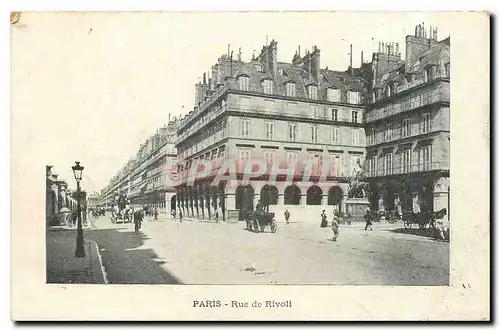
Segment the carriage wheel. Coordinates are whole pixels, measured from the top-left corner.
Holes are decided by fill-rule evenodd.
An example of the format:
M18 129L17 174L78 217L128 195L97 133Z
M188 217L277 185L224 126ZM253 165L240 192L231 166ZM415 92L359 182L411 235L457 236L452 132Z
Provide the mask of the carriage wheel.
M276 233L277 229L277 225L274 219L273 219L270 225L271 231L272 233Z

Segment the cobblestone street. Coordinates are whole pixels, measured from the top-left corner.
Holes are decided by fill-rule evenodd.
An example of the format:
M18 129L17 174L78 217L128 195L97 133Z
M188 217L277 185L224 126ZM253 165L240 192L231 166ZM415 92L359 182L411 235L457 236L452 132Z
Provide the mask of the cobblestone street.
M186 221L179 223L161 217L159 221L146 220L139 234L133 233L133 224L111 224L107 216L94 221L97 229L86 231L85 237L98 242L110 283L167 284L324 284L347 285L447 285L449 281L449 244L399 231L397 226L381 226L368 233L361 227L341 227L338 242L332 242L332 229L315 227L310 224L292 223L288 225L279 222L277 233L263 233L257 234L244 230L244 223L214 223L198 221Z

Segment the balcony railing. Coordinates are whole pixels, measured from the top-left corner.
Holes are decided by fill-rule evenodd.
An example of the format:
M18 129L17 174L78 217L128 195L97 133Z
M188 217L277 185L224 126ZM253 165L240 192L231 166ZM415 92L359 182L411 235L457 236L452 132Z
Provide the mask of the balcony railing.
M374 140L372 135L368 135L366 138L367 143L366 146L369 147L381 144L394 142L403 139L410 139L416 137L429 134L441 132L442 128L429 128L429 131L424 132L420 130L422 129L417 130L413 130L404 135L403 134L401 129L393 130L391 136L386 136L384 131L384 136L378 134ZM384 138L382 139L378 137Z
M227 159L221 157L210 161L211 166L207 170L203 164L194 164L190 168L178 172L177 185L185 183L194 183L195 179L214 177L221 174L221 167L232 169L238 174L262 173L260 175L268 176L277 175L272 172L279 168L279 174L283 174L287 168L294 177L299 177L303 178L310 177L318 177L323 176L326 178L344 178L348 177L347 167L333 163L326 165L322 162L310 163L304 162L299 160L294 164L288 162L285 158L281 158L274 161L266 161L260 159L252 164L251 160ZM259 166L264 162L265 168L263 171L259 171ZM233 162L235 165L229 165L229 162ZM252 158L253 161L258 159ZM197 166L197 169L192 168ZM253 168L249 169L250 165Z
M391 169L383 169L371 170L369 169L364 172L364 177L368 178L371 177L379 177L386 176L407 174L423 172L438 170L449 170L449 162L429 162L427 163L412 164L407 166L394 167Z
M365 117L365 122L372 122L414 109L442 101L443 102L450 102L449 92L444 89L437 88L430 91L423 91L417 92L413 95L410 95L396 102L366 112Z
M206 108L211 106L214 101L216 100L226 92L227 92L229 88L227 84L226 85L220 88L212 95L205 101L201 103L199 108L190 115L186 117L184 117L183 121L180 126L179 130L181 130L187 125L191 122L191 120L206 110Z
M177 144L183 141L189 137L190 136L202 129L202 128L213 120L226 111L226 107L218 106L212 111L203 116L203 119L200 119L196 122L184 132L177 137L176 144Z
M227 110L232 111L236 111L246 113L283 116L290 118L323 120L333 121L331 114L323 112L313 113L307 108L299 110L292 110L284 105L272 108L267 108L261 105L257 105L250 108L221 107L217 107L214 111L206 114L203 120L199 120L186 131L178 136L176 144L177 144L185 140L192 135L199 131L207 124ZM220 138L210 138L204 140L210 140L200 150L213 143L228 136L224 132ZM353 123L350 118L343 118L333 122L342 124ZM361 124L360 119L356 123ZM359 116L361 120L361 113Z

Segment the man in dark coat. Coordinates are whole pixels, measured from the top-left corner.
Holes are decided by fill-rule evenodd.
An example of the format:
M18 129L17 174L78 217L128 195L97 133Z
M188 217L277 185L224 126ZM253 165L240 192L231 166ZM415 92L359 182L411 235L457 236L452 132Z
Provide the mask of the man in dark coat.
M373 230L372 225L372 216L370 212L370 209L367 209L365 214L364 217L366 223L365 227L365 231L367 231L369 228L371 231Z
M144 214L144 213L143 209L138 209L138 210L134 212L134 219L135 231L136 233L140 230L142 222L143 222Z

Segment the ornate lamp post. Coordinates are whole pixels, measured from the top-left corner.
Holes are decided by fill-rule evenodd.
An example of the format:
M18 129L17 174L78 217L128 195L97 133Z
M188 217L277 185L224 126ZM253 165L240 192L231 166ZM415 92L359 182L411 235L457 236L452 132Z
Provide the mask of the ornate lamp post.
M76 242L75 257L85 257L85 252L83 242L83 234L81 214L80 195L81 197L80 182L82 178L82 174L84 167L80 165L80 162L76 161L75 164L72 168L77 185L77 190L76 194L77 198L77 222L78 220L77 229L77 235Z

